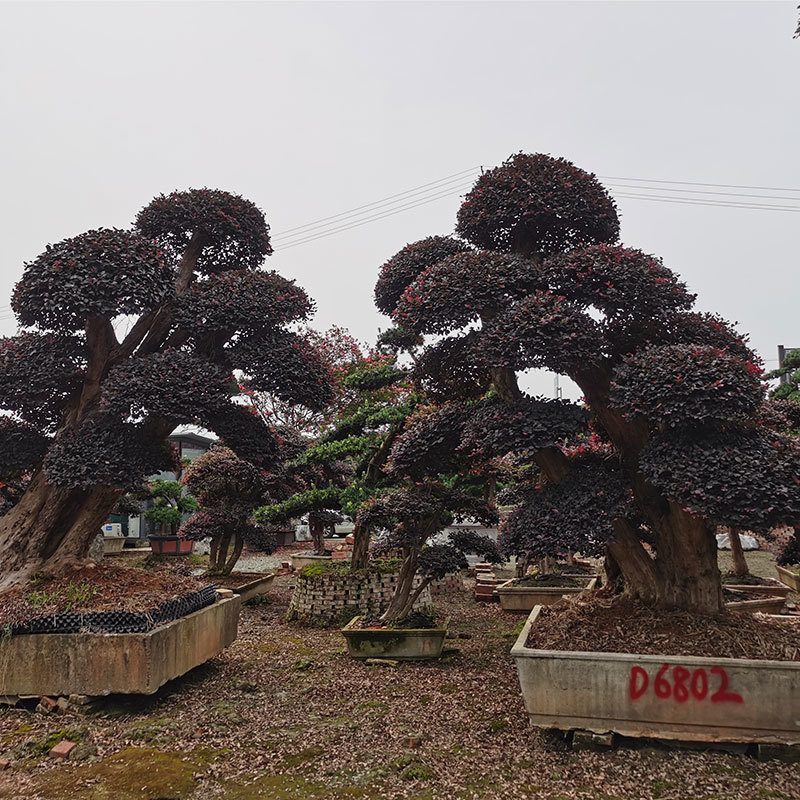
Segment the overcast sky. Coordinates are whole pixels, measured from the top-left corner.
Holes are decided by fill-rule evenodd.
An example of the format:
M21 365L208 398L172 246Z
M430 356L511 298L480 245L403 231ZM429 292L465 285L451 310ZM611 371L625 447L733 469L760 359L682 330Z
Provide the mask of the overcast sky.
M373 307L372 291L379 266L405 244L433 233L450 233L473 167L496 165L517 150L563 156L603 177L641 179L639 190L611 187L621 211L623 242L658 255L698 293L698 306L737 321L772 368L778 344L799 346L798 212L691 204L619 196L632 193L674 198L800 207L800 40L793 40L797 2L707 3L165 3L36 3L0 3L0 129L2 176L0 207L0 335L16 330L7 304L24 262L37 256L47 244L95 227L128 227L140 208L158 193L207 185L242 194L263 209L274 233L275 253L267 265L300 283L318 303L314 326L346 325L360 340L371 340L388 322ZM464 177L393 200L369 213L383 218L305 243L330 228L280 233L458 173ZM540 377L531 386L552 395L552 378ZM766 187L762 190L701 186L695 183ZM439 198L395 214L397 207L433 197ZM340 228L361 220L357 214L337 224Z

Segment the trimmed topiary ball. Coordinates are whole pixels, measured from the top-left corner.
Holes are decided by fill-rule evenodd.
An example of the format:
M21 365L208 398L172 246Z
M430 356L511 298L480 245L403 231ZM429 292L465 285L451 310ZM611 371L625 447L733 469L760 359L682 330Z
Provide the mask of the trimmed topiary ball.
M641 318L688 310L693 304L695 296L687 291L686 286L657 258L638 250L617 245L599 244L565 254L557 254L543 264L543 277L555 291L584 306L593 306L603 311L607 318L632 317Z
M485 251L463 253L443 259L425 270L404 291L393 314L396 323L424 334L443 334L463 327L483 316L496 314L516 300L524 297L538 285L542 288L540 275L535 263L521 258Z
M485 459L528 451L535 452L564 442L579 433L588 430L589 413L586 409L564 400L525 397L514 403L508 403L497 397L492 397L475 409L464 426L460 449L471 457Z
M273 272L237 270L216 275L194 283L177 301L175 307L175 320L177 325L186 330L199 334L215 331L239 332L259 330L265 327L282 325L307 319L314 309L314 305L303 290L290 281Z
M598 243L614 243L619 237L619 223L614 202L593 174L583 171L567 160L542 154L531 155L520 153L512 156L500 166L485 172L468 194L458 213L456 232L476 246L501 252L546 256Z
M190 422L214 413L228 405L231 396L237 389L232 374L193 352L170 350L164 352L131 358L113 368L103 386L103 396L113 410L123 416L142 417L152 413L180 422Z
M648 346L627 358L615 370L610 395L610 403L629 415L639 415L651 422L671 427L702 424L711 421L753 416L762 403L764 393L760 378L760 370L751 363L741 361L714 347L693 345Z
M599 325L586 313L562 296L545 291L537 291L510 307L506 312L487 323L484 329L487 359L494 365L519 369L545 367L563 375L591 367L602 358L605 347L605 338Z
M406 246L382 266L375 290L375 299L377 307L385 314L391 315L404 291L422 272L444 258L471 250L468 244L449 237L432 236Z
M115 229L96 229L48 247L44 253L25 266L22 278L15 287L11 304L21 323L59 331L82 331L89 317L114 317L124 314L133 314L158 307L172 292L172 272L159 245L139 234Z
M209 274L241 269L256 269L273 250L270 244L269 229L263 214L255 204L235 194L206 188L178 191L157 197L138 214L135 224L142 234L170 246L176 252L183 252L195 234L201 235L204 248L196 264L199 271Z
M730 426L716 430L680 430L668 431L652 439L641 454L640 467L642 474L659 489L690 512L707 518L717 525L729 525L745 529L765 531L783 524L792 524L800 518L800 485L797 480L798 443L771 431Z

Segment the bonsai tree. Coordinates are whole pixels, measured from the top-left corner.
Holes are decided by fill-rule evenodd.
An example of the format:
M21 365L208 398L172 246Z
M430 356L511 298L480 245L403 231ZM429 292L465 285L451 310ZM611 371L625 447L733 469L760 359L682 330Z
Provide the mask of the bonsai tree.
M724 612L714 533L718 524L762 530L800 518L800 489L795 479L795 457L787 440L760 424L757 413L763 397L760 365L744 339L720 317L693 312L694 295L657 257L618 244L619 226L614 203L595 177L565 160L543 155L518 154L480 177L458 212L456 232L462 238L434 237L406 246L383 266L376 288L376 303L400 325L419 334L445 337L422 352L418 367L428 381L472 401L477 420L471 434L482 452L527 453L536 470L521 506L506 523L505 536L519 549L549 553L605 546L611 572L622 576L626 592L647 604L713 614ZM576 409L524 395L517 384L517 371L543 367L572 378L582 390L593 429L608 451L567 454L564 438L578 433L583 423ZM482 396L490 385L494 396Z
M345 364L335 365L335 399L326 411L316 441L306 441L306 446L288 466L288 473L294 478L297 489L282 501L259 509L256 518L272 525L307 513L315 554L324 554L324 533L342 518L341 510L356 518L351 568L355 570L366 568L369 558L370 532L358 521L357 512L360 505L375 489L392 483L381 470L415 402L407 371L397 368L394 357L371 352Z
M197 500L191 495L184 494L181 482L156 479L149 484L149 495L153 502L153 506L145 512L144 517L156 527L159 535L177 535L178 529L185 515L197 510L198 506Z
M198 423L214 431L242 457L260 466L271 466L279 451L270 427L233 401L239 390L234 371L247 378L251 387L312 408L325 407L331 396L328 370L304 338L286 327L309 316L313 303L294 283L260 267L271 251L268 227L260 210L246 199L222 191L201 189L159 196L139 213L132 230L96 229L51 246L26 266L11 301L23 333L0 341L0 407L54 439L31 470L31 480L19 502L0 519L0 590L27 579L33 572L57 574L86 559L91 542L125 487L175 463L165 438L179 423Z
M272 552L275 548L275 536L253 524L253 512L267 494L270 484L269 474L237 456L229 447L215 446L195 460L185 471L182 480L184 486L197 497L202 507L183 524L179 532L183 538L198 540L207 537L211 538L209 574L230 574L239 558L245 543L265 552Z
M394 624L408 616L420 594L434 579L467 566L464 553L474 552L495 563L502 560L495 543L487 537L466 532L452 533L446 543L436 543L435 538L455 519L472 518L490 526L497 523L497 509L483 497L481 481L473 479L456 449L462 424L463 407L452 405L439 408L432 406L422 407L409 419L403 432L394 442L384 470L394 478L395 486L389 489L378 489L361 507L356 521L366 529L388 532L377 553L397 552L402 560L396 590L382 618L387 624Z

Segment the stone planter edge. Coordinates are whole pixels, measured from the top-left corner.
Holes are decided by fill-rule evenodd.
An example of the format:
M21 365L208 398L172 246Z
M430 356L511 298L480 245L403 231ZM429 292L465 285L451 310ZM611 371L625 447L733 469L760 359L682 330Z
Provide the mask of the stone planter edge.
M624 736L703 742L737 742L794 745L800 744L800 720L790 699L800 694L800 662L688 656L671 656L589 651L557 651L528 648L525 643L542 606L537 606L532 610L510 652L516 664L523 700L531 726L563 730L586 730L596 733L615 732ZM681 665L693 669L718 667L762 673L755 683L773 688L778 680L791 682L791 687L784 698L788 716L794 716L793 727L774 729L746 724L728 726L701 722L632 719L613 714L545 713L530 706L536 705L532 691L525 692L524 662L559 662L558 675L563 676L565 671L562 666L576 661L582 671L589 673L599 664L618 663L625 667L645 665L654 673L665 664ZM577 687L564 688L553 683L544 688L553 695L564 695ZM765 721L772 720L772 713L756 702L755 707L760 710ZM627 680L621 689L628 690Z
M514 599L520 604L524 604L523 598L527 595L535 595L552 597L552 602L556 602L563 597L595 589L598 582L598 576L590 577L581 575L586 581L586 585L582 587L519 587L513 585L515 578L510 579L497 585L495 590L500 599L501 606L504 611L512 611L518 613L530 613L533 606L527 608L517 607L512 607Z
M28 634L0 639L0 695L58 695L80 694L100 696L116 693L153 695L165 682L182 675L216 655L236 639L242 598L234 595L145 633L121 634L78 633L74 634Z
M451 618L447 617L439 628L404 628L354 629L353 627L361 617L357 615L340 630L347 641L349 655L354 659L361 660L376 658L399 660L432 660L440 657ZM370 640L387 643L390 648L382 652L361 652L354 640ZM418 649L418 653L404 654L401 648L407 642L411 643L410 650ZM426 647L425 641L432 643ZM395 650L390 649L395 644ZM403 641L395 642L398 638ZM416 643L419 647L415 648Z

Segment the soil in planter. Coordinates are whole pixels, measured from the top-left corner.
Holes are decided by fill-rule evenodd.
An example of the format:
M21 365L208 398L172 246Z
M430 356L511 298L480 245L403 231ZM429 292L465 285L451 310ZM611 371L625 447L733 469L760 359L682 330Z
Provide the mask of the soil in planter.
M751 574L739 576L732 572L727 572L722 577L722 583L732 585L740 585L759 586L774 585L774 580Z
M558 562L558 568L561 573L573 575L585 575L588 577L594 577L598 572L598 568L592 565L578 562L571 564L564 562Z
M371 617L363 616L351 627L354 629L435 629L445 621L442 618L432 615L419 612L415 612L402 619L396 620L388 625L382 622L379 617L369 616Z
M558 573L549 573L547 574L532 574L515 580L513 584L514 588L520 587L521 588L533 587L540 588L544 587L567 588L583 588L586 584L586 581Z
M228 575L214 575L209 577L217 587L235 589L265 577L273 573L254 573L232 572Z
M726 602L738 602L749 601L759 599L750 594L725 588L723 588L723 597Z
M779 621L760 615L732 613L717 617L703 616L681 611L653 610L627 598L606 594L602 590L587 597L583 596L551 606L542 608L526 643L528 647L549 650L626 653L651 655L721 657L767 660L800 661L800 624Z
M168 568L139 569L108 564L80 568L61 578L33 581L25 586L16 588L0 596L0 627L19 625L29 620L50 615L121 611L126 612L140 612L197 591L211 582L179 574Z

